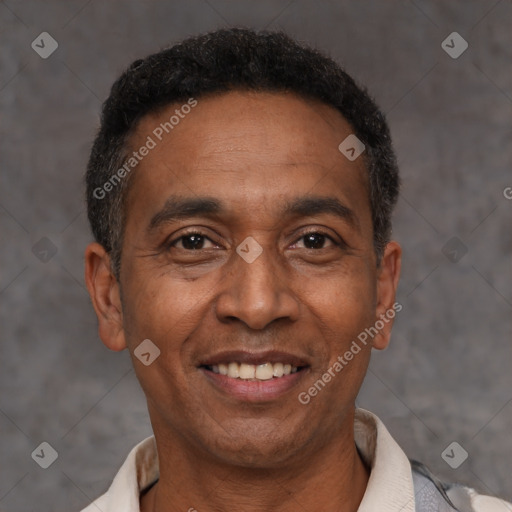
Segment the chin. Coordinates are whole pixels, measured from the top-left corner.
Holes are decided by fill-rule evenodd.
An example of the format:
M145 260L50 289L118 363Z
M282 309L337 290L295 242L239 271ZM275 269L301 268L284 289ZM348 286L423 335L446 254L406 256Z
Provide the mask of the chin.
M248 427L247 422L243 422L245 428L224 430L222 434L214 440L210 439L210 452L215 458L223 460L226 464L253 469L270 469L274 467L282 466L291 461L297 454L302 452L307 444L303 429L298 428L285 430L274 422L266 429L260 428L256 429Z

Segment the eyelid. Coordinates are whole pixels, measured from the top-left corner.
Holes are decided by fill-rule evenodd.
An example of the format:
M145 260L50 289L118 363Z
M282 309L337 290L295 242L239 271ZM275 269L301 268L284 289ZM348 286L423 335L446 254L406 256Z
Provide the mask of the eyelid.
M343 247L348 246L341 237L339 241L333 236L328 233L326 229L322 228L306 228L304 232L303 230L298 237L296 237L292 245L297 244L301 239L310 234L318 234L327 238L337 247ZM190 235L198 235L203 237L208 240L213 244L220 245L220 244L207 235L201 228L188 228L177 237L165 242L163 246L168 249L172 247L183 238ZM317 251L321 249L310 249Z
M343 239L338 240L324 229L322 228L309 228L301 233L294 243L294 245L300 240L306 236L310 234L318 234L323 236L327 238L332 242L334 246L341 247L346 245Z
M184 231L180 232L179 236L165 242L164 243L164 247L168 249L172 247L183 238L187 236L194 235L199 235L210 241L213 245L221 245L214 240L200 228L189 228Z

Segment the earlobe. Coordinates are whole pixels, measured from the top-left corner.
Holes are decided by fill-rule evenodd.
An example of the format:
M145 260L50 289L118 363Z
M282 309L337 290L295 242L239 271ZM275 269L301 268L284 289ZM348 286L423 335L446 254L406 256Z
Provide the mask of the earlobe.
M373 347L379 350L387 349L391 336L391 332L395 316L402 308L401 304L396 302L396 292L400 276L401 260L401 255L402 251L400 245L396 242L392 241L387 244L378 270L377 285L376 326L378 329L378 333L373 340Z
M118 281L111 271L110 258L103 246L97 243L90 243L86 249L85 256L85 280L99 324L99 335L104 344L111 350L120 351L126 348L126 343L123 326L122 308Z

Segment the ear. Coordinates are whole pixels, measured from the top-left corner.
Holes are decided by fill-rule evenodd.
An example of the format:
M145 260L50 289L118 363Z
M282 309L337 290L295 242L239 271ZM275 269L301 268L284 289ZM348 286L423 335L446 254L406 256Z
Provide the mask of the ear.
M112 272L110 258L103 246L97 243L92 243L87 246L85 253L85 280L98 320L99 325L98 329L100 338L107 347L114 351L121 351L127 347L123 327L122 309L119 284Z
M380 327L383 324L382 328L379 328L377 334L373 340L373 347L380 350L385 349L388 345L390 340L392 327L396 313L402 309L402 305L395 301L397 288L400 275L401 261L401 255L402 251L400 245L396 242L392 241L387 244L379 266L377 270L377 293L376 316L376 326Z

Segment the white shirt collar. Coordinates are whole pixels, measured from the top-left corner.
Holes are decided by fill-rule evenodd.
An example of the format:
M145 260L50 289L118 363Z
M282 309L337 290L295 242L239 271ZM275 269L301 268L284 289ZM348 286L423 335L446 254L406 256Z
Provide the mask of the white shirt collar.
M376 511L385 512L414 512L415 508L414 489L410 462L406 455L395 441L379 418L370 412L363 409L356 409L354 428L355 441L361 455L366 464L371 467L371 471L366 491L357 512L372 512Z
M406 455L394 440L384 425L377 416L363 409L356 409L354 426L355 430L355 441L361 455L371 471L366 491L357 512L415 512L414 486L410 463ZM140 493L156 481L159 477L158 460L155 438L151 436L136 445L129 454L107 492L87 507L81 512L140 512ZM504 510L512 510L512 508L500 508L509 505L497 499L478 495L468 488L464 488L465 496L469 497L474 510L482 512Z
M377 509L381 512L414 512L414 491L410 464L405 454L393 439L381 421L370 412L362 409L356 409L355 422L355 440L362 457L371 468L369 482L358 512L373 512ZM130 452L106 493L81 512L105 512L140 512L140 493L157 480L159 475L157 450L154 436L150 436L135 446Z

